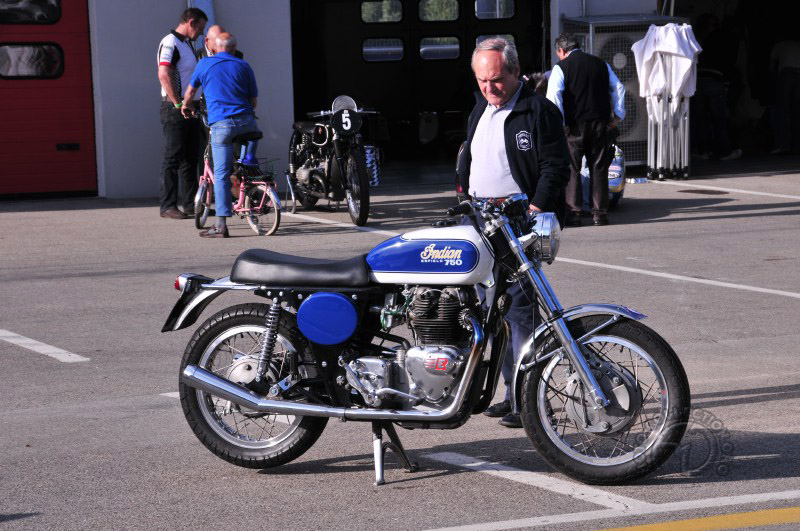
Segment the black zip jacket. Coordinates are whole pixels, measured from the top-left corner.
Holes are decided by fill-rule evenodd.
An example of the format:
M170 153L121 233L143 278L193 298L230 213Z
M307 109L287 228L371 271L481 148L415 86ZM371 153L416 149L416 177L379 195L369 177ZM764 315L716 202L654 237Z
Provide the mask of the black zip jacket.
M570 170L569 154L563 129L561 113L553 103L523 85L515 106L505 121L505 145L510 169L513 179L528 197L531 203L543 211L554 212L563 226L566 215L565 188L568 182ZM456 171L463 190L469 193L469 175L471 163L471 151L470 146L480 118L488 103L481 93L476 93L477 102L468 119L467 140L459 155Z

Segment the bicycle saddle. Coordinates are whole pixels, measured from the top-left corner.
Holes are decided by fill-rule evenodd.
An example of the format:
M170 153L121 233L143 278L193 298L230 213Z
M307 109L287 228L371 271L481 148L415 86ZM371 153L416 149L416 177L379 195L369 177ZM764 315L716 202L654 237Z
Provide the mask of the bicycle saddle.
M235 143L244 144L250 141L258 140L263 137L263 133L260 131L253 132L245 133L235 136L232 141Z

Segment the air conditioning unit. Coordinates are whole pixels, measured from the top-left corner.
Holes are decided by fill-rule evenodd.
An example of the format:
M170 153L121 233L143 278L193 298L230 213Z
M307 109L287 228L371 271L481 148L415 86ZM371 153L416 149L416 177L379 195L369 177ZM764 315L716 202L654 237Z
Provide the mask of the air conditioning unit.
M562 32L570 33L576 36L581 44L581 49L604 60L609 65L626 89L624 101L626 116L620 127L620 135L617 142L624 153L626 166L643 165L647 163L647 135L648 119L645 99L639 96L639 82L631 46L645 36L651 24L662 25L672 22L679 23L685 22L682 18L653 15L602 15L574 18L562 18Z

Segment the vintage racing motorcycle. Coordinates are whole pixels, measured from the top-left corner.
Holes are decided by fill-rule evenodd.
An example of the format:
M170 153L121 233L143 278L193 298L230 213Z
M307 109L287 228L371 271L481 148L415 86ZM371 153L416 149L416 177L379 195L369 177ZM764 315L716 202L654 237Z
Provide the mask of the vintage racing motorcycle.
M376 484L384 483L383 460L387 447L398 453L406 468L414 470L393 427L455 429L488 407L495 392L511 329L503 318L512 303L506 288L524 278L533 284L544 318L530 337L516 363L511 408L520 413L527 434L540 456L561 472L587 483L616 485L653 472L679 446L690 412L690 388L680 361L667 342L640 321L646 316L626 307L592 303L563 309L541 268L555 259L561 235L557 219L550 212L529 216L527 196L519 194L501 202L463 202L432 227L403 234L383 242L368 253L339 261L296 257L260 249L245 250L236 260L228 277L214 279L196 274L181 274L174 285L182 292L162 331L180 330L193 324L211 301L225 292L251 292L265 301L231 306L209 317L192 336L181 361L180 396L185 418L200 441L220 458L244 467L265 468L285 464L306 452L321 435L329 418L372 423ZM457 225L452 216L464 214L470 223Z
M368 218L370 205L369 194L369 177L364 146L359 132L362 125L360 114L365 111L358 108L354 100L348 96L339 96L333 101L331 110L310 114L319 121L294 122L288 153L287 192L291 194L291 212L295 213L298 201L304 208L311 208L321 199L337 202L345 199L351 219L355 225L364 226Z

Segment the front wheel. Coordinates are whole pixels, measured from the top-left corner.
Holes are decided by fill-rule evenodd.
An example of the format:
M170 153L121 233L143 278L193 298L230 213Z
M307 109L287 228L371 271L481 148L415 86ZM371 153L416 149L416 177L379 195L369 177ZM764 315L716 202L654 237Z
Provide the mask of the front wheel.
M348 188L346 194L348 210L353 223L358 226L363 226L366 222L368 218L370 205L369 190L369 179L364 154L361 149L353 149L348 156L346 163L346 176Z
M639 322L624 319L582 339L581 344L597 380L611 404L604 408L595 409L569 358L557 352L527 373L522 387L522 420L528 436L539 453L551 466L576 479L593 484L619 484L639 478L655 470L676 450L686 428L690 412L690 390L684 370L674 351L658 334ZM578 338L590 333L608 320L608 316L588 316L570 322L568 326L573 337ZM547 355L558 347L557 341L549 337L544 343L537 354Z
M280 202L272 186L261 184L247 188L244 204L245 212L245 216L250 227L256 234L268 236L274 234L279 227L281 215L280 206Z
M315 443L326 426L327 418L269 414L246 409L231 402L191 387L180 381L179 387L181 403L185 417L197 438L211 451L219 457L231 463L248 468L265 468L278 466L298 458ZM184 354L181 364L181 375L186 365L196 365L263 395L266 389L288 376L293 357L301 377L314 377L315 366L308 351L308 344L303 338L292 315L282 310L279 322L277 341L263 381L255 382L255 373L264 333L268 306L260 304L244 304L222 310L208 319L193 336ZM284 398L301 401L307 400L301 392Z
M201 178L195 198L194 204L195 220L195 225L197 229L203 229L208 218L211 208L211 191L208 182L203 178Z

